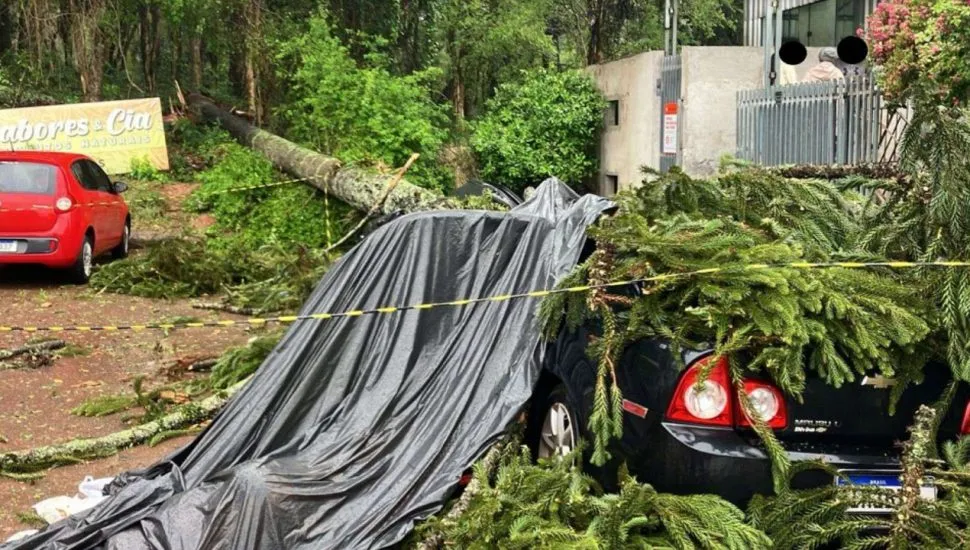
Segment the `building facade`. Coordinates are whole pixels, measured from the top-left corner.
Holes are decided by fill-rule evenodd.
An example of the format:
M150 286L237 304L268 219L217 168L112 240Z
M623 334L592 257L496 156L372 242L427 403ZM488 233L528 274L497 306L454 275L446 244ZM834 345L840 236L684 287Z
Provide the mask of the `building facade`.
M844 37L856 34L857 30L865 27L865 18L874 10L877 0L778 0L778 9L782 11L781 43L796 40L808 47L821 47L834 46ZM745 13L743 34L745 46L763 46L765 14L771 12L773 0L745 0Z

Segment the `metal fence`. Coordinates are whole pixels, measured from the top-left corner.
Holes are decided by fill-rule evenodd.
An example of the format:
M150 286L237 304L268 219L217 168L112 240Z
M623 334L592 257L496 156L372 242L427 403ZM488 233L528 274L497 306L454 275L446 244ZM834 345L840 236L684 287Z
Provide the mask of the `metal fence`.
M679 130L683 119L681 97L682 64L680 55L667 55L663 57L661 76L659 87L660 103L661 107L660 112L660 166L661 172L667 172L671 167L680 163L681 157L681 138ZM673 129L665 128L665 122L669 120L669 116L665 110L665 106L669 103L677 104ZM665 147L665 135L673 138L672 146L675 152L670 153L671 143Z
M880 147L884 141L896 138L899 128L887 130L886 123L888 119L878 87L871 76L834 81L778 86L738 92L737 111L737 153L739 158L766 165L805 163L818 164L855 164L877 162L884 159L886 147Z

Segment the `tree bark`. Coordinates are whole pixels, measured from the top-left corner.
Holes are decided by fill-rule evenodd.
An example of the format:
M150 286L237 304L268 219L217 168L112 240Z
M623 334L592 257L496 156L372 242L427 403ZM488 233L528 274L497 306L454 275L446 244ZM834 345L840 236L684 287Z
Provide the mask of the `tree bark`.
M14 18L14 3L8 3L0 4L0 57L12 49L13 40Z
M590 30L589 42L587 50L587 65L593 65L602 62L602 40L604 9L604 4L605 0L589 0L588 11Z
M241 389L249 380L249 377L225 390L196 403L181 406L175 411L157 420L105 436L96 438L78 439L63 443L37 448L0 454L0 473L13 474L28 473L92 458L98 458L112 455L122 449L148 442L155 436L167 431L182 429L213 417L231 397Z
M190 41L191 55L192 83L193 89L198 90L202 88L203 72L202 38L197 31L193 31L192 37Z
M190 106L206 119L217 121L240 142L258 151L283 170L299 178L307 178L306 183L332 195L358 210L366 212L379 200L387 186L387 177L358 167L342 167L337 159L313 151L258 128L218 107L205 97L198 94L190 94L187 100ZM400 211L411 212L432 209L445 206L449 203L440 195L432 191L418 187L406 181L401 181L386 200L380 210L384 214Z
M262 123L262 111L258 88L259 72L259 44L261 29L261 9L260 0L248 0L246 7L246 23L247 27L246 42L245 76L246 92L249 111L258 125Z
M160 48L160 35L159 30L161 15L159 6L153 4L139 6L140 38L142 70L147 91L152 94L156 89L156 71L158 52Z
M71 35L72 49L75 66L79 74L83 97L86 102L100 101L103 78L105 53L104 38L100 29L100 24L105 15L105 0L69 0L71 23Z

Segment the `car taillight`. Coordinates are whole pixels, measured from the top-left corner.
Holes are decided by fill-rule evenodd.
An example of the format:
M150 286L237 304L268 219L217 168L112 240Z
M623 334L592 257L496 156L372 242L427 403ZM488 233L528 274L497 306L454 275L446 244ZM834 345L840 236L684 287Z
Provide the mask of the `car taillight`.
M965 411L962 420L960 430L960 435L970 435L970 400L965 407Z
M698 384L698 376L711 360L710 356L698 361L687 370L681 378L670 402L666 415L667 419L671 420L701 424L723 426L731 426L733 422L733 410L726 358L721 358L711 369L707 377L702 383Z
M59 197L55 203L55 207L58 211L62 212L66 212L70 211L73 206L73 201L68 197Z
M731 427L736 423L740 426L751 426L750 420L742 410L730 381L727 359L722 357L713 367L709 367L709 362L714 356L709 356L699 360L684 373L679 382L666 412L666 419L674 421L717 426ZM787 411L783 394L774 386L764 381L745 379L743 383L744 391L753 410L772 429L784 429L787 425ZM699 375L704 368L711 368L708 376L702 383L698 384ZM964 421L970 430L970 415Z
M780 390L768 383L755 380L745 380L743 384L745 392L753 414L757 415L769 428L782 429L787 426L787 412L784 398ZM751 422L739 403L738 407L739 413L739 424L743 426L750 426Z

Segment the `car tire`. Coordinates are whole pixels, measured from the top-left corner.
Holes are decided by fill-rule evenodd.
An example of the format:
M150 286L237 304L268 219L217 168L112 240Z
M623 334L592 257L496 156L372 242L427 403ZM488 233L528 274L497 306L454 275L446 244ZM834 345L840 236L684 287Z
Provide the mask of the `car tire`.
M129 256L130 238L130 222L126 222L124 228L121 242L116 247L112 249L112 257L115 259L123 259Z
M560 384L554 387L544 396L536 396L539 398L532 410L532 418L530 418L530 440L534 456L539 459L560 458L569 454L578 447L580 433L579 418L573 406L569 403L566 387Z
M78 284L86 284L89 280L93 270L94 257L93 238L90 236L86 236L79 251L77 258L74 264L70 269L70 277L72 281Z

